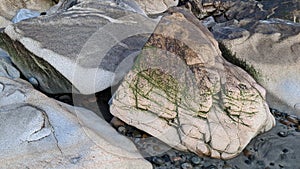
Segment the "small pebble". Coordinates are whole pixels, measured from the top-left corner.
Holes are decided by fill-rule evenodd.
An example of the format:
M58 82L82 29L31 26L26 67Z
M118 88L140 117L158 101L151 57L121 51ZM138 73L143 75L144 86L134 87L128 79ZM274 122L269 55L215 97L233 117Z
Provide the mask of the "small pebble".
M158 165L160 165L164 164L165 161L161 158L159 157L153 157L152 161L154 161L152 162Z
M199 157L195 156L193 158L192 156L191 162L196 165L200 164L201 160Z
M124 134L126 133L126 128L124 126L120 126L119 128L118 126L118 132Z
M288 136L287 132L284 132L282 131L277 134L281 137L285 137Z
M180 161L181 159L181 157L174 157L173 156L172 161L177 162L175 161Z
M292 122L285 119L280 119L279 122L287 126L292 126L295 124L293 123Z
M35 77L30 77L29 79L28 77L28 81L35 87L38 87L39 86L39 82L38 81Z
M216 166L212 165L209 166L204 168L207 169L218 169Z
M244 149L243 154L247 157L248 157L253 154L252 153L250 150L246 149Z
M298 123L299 125L299 121L296 116L290 115L288 117L287 115L287 120L297 125Z
M184 169L193 169L193 166L189 163L183 163L182 165L181 163L181 168Z
M125 126L125 123L118 118L117 117L113 117L111 121L110 120L110 124L114 127L117 128L121 126Z

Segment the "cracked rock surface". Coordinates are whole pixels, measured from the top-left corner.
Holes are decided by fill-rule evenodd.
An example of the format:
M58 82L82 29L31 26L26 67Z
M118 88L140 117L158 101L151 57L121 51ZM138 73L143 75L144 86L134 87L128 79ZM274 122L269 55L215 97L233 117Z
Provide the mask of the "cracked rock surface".
M225 61L222 57L216 41L211 34L193 15L186 11L178 8L172 8L161 20L149 40L136 60L132 70L127 74L115 94L110 108L111 113L127 123L147 132L179 150L189 150L199 155L205 155L215 158L229 159L238 155L250 141L255 136L272 128L276 124L265 101L265 90L255 82L253 78L241 69Z
M72 107L63 103L51 99L37 91L28 83L19 79L12 80L4 77L0 77L0 153L0 168L76 168L107 168L111 169L120 168L152 168L151 164L143 159L139 154L133 143L126 138L120 135L109 125L103 120L98 117L92 112L82 108Z

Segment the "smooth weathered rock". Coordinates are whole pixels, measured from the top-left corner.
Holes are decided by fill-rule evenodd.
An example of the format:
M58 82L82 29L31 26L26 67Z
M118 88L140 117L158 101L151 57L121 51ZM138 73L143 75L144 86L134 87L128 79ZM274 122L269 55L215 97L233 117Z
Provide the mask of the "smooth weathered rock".
M133 143L126 138L120 135L108 124L103 120L98 117L92 112L82 108L72 107L63 103L51 99L37 91L28 83L22 80L12 80L4 77L0 77L0 104L1 108L0 113L0 168L6 169L7 168L106 168L110 169L121 168L152 168L151 164L143 159L139 154Z
M24 21L7 27L0 36L4 40L6 47L12 58L12 60L15 64L27 78L34 77L38 81L41 90L50 93L68 93L75 92L85 94L91 94L105 89L118 82L131 67L133 60L144 45L148 38L155 28L157 21L135 12L125 6L116 3L112 1L106 1L86 0L67 9L61 12L55 13L41 17Z
M40 11L41 12L48 10L49 8L55 4L53 0L1 0L0 7L0 16L2 16L9 20L11 20L16 14L18 10L23 8Z
M179 2L179 0L155 0L157 1L149 0L135 0L138 4L145 12L147 14L156 14L161 13L165 11L169 8L175 6L177 6Z
M217 25L213 27L213 32L217 40L224 44L235 56L236 59L242 60L247 64L255 69L258 82L268 91L267 96L267 100L270 106L271 107L285 112L294 113L300 113L300 109L296 107L300 102L300 77L299 73L300 67L300 24L278 19L270 19L268 20L263 20L252 23L245 26L238 23L229 25Z
M270 129L275 123L274 118L271 114L265 101L265 91L253 78L240 68L225 61L222 57L217 42L206 28L191 14L174 7L167 16L166 14L162 19L137 59L133 68L126 76L115 94L110 108L111 113L127 123L147 132L179 150L189 150L198 154L219 158L227 159L238 155L254 136Z

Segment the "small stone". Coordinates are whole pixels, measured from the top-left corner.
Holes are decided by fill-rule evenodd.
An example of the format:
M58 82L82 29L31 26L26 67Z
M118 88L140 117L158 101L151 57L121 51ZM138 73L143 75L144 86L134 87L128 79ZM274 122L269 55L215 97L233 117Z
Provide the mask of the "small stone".
M277 134L281 137L285 137L288 136L287 132L284 132L282 131Z
M207 169L218 169L215 165L211 165L207 167L204 168Z
M114 127L117 128L121 126L124 126L126 124L118 118L117 117L113 117L111 121L110 120L110 124Z
M246 157L250 157L248 156L252 155L251 151L247 149L244 149L243 153Z
M119 133L124 134L126 133L126 128L124 126L120 126L119 128L118 126L118 131Z
M165 161L161 158L159 157L153 157L152 162L158 165L160 165L164 164Z
M299 124L299 121L297 117L295 116L289 115L288 117L287 115L287 120L295 124Z
M195 156L193 158L192 156L191 162L196 165L200 164L201 160L199 157Z
M35 77L30 77L29 79L28 77L28 81L35 87L38 87L39 86L39 82L38 81Z
M285 119L280 119L279 122L287 126L292 126L295 124Z
M181 157L174 157L173 156L172 161L177 162L175 161L180 161L181 159Z
M183 163L182 165L181 163L181 168L184 169L193 169L193 166L189 163Z

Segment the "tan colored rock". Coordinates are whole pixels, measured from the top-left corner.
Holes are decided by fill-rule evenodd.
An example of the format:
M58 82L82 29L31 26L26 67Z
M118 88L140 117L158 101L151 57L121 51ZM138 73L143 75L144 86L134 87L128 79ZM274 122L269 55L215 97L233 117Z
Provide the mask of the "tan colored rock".
M161 13L165 11L169 8L175 6L177 6L179 2L179 0L155 0L157 1L151 0L135 0L145 12L147 14L156 14Z
M0 77L0 141L0 169L23 168L37 168L35 169L50 168L105 168L109 169L124 168L129 169L152 168L152 165L141 157L134 145L131 141L117 133L110 125L90 111L85 109L68 105L51 99L37 91L27 82L19 79L13 80L4 77Z
M127 75L115 94L110 108L111 113L127 123L147 132L173 147L182 150L189 150L199 155L206 155L215 158L229 159L238 155L250 141L255 136L272 128L276 124L265 101L265 91L253 78L240 68L225 61L222 57L216 41L208 30L191 14L176 8L170 14L166 14L161 21L138 57L133 68Z
M9 20L11 20L15 15L19 9L24 8L35 10L42 12L47 10L52 6L55 4L53 0L1 0L0 7L0 16L2 16Z

